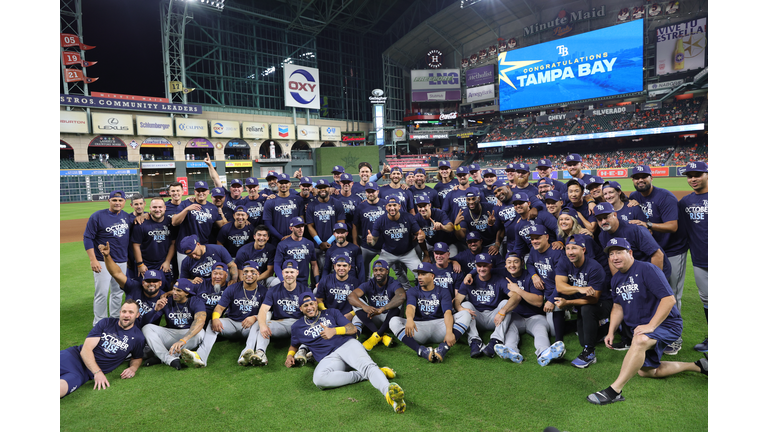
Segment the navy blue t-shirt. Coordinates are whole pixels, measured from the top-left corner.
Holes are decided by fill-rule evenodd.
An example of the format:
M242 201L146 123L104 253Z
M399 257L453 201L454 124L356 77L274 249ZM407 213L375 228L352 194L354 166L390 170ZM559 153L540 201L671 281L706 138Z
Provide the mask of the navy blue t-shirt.
M273 313L272 320L287 319L287 318L300 319L303 315L299 308L299 300L298 295L310 290L305 284L297 283L295 288L291 291L288 291L283 284L270 288L267 292L262 304L271 307L270 311Z
M128 330L124 330L119 324L119 319L115 318L104 318L97 323L88 334L86 338L98 337L100 339L93 351L94 358L101 371L106 374L114 370L122 364L130 354L133 359L142 358L145 339L143 334L139 327L135 325ZM93 373L85 367L89 379L93 379ZM82 351L83 344L74 348L78 354Z
M555 272L556 276L566 276L568 279L568 284L575 287L585 287L589 286L596 291L603 291L607 280L605 272L600 264L589 258L585 257L584 262L581 267L577 267L567 259L561 259L558 263ZM586 297L585 294L577 293L569 295L560 294L559 296L568 299L580 299ZM606 297L601 297L602 301Z
M374 278L367 280L358 287L363 293L366 303L370 306L376 308L381 308L385 306L394 299L396 291L402 287L400 283L395 279L387 275L387 279L384 286L382 287L378 285Z
M297 261L298 265L299 274L297 278L297 282L307 285L311 270L310 269L311 261L316 261L315 250L315 244L313 241L303 238L297 241L292 237L280 242L277 247L274 262L274 270L277 277L283 282L282 265L285 260L290 259Z
M200 210L192 210L188 212L185 218L179 226L179 231L178 238L182 239L193 234L198 236L199 242L203 244L209 243L209 237L216 222L221 220L221 216L218 211L218 207L208 201L202 205ZM197 203L187 199L182 201L178 208L178 213L190 206Z
M374 237L383 238L382 250L386 251L397 256L401 256L406 254L413 249L412 238L416 235L420 228L414 216L401 210L399 216L399 220L390 220L388 215L382 217L377 220L371 232Z
M316 361L320 361L335 350L350 340L354 338L354 335L335 335L329 339L324 339L321 335L325 327L331 328L338 327L343 327L350 323L341 312L335 309L327 309L319 312L317 317L299 319L291 326L291 346L296 347L303 345L307 346L312 353Z
M188 256L182 261L180 268L180 278L193 279L197 277L206 278L210 278L212 267L216 262L221 262L228 264L234 260L229 253L223 246L212 244L205 244L206 251L199 260L194 260Z
M131 235L131 243L139 244L143 262L150 269L159 269L161 264L165 261L172 241L176 239L172 235L171 217L165 216L161 222L156 222L151 218L138 225L134 225Z
M135 300L139 307L139 312L140 316L136 321L136 325L142 327L147 324L154 324L158 325L160 321L160 316L158 316L152 321L147 320L146 318L154 314L152 312L157 302L165 292L161 289L159 289L157 295L151 298L146 296L141 282L137 280L128 278L122 289L125 293L125 300L131 299Z
M508 298L507 280L503 277L491 275L489 281L482 281L480 277L474 277L472 286L462 283L459 289L459 293L465 296L465 300L473 304L478 311L483 311L494 310L499 304L503 300Z
M348 275L345 281L339 281L335 273L323 277L318 284L316 292L316 296L319 300L321 297L326 308L332 308L340 310L344 314L351 312L352 308L348 301L348 296L352 291L358 287L359 283L358 279L354 276Z
M110 255L116 263L128 262L128 249L130 241L130 214L122 210L116 213L111 213L108 208L96 212L91 215L87 223L83 238L84 245L86 250L93 249L97 261L104 261L103 257L98 248L98 245L105 245L108 241L110 245Z
M649 323L653 317L662 298L674 295L670 286L662 272L653 264L636 260L626 273L618 272L611 278L611 292L614 303L621 304L623 311L623 321L632 328ZM676 303L665 321L673 322L682 329L682 319Z
M257 243L253 243L249 243L238 250L235 260L238 269L242 270L243 266L246 261L254 261L259 265L258 269L259 273L263 273L270 265L274 266L274 260L276 252L276 247L267 242L263 249L255 249Z
M238 282L227 287L222 293L217 304L225 308L227 318L237 322L241 322L248 317L257 315L260 306L267 292L266 286L262 284L258 284L256 289L251 291L245 290L242 282Z
M317 200L310 202L306 209L306 224L313 224L318 236L322 242L326 242L333 234L333 225L339 221L344 219L345 215L343 205L337 200L331 197L328 202L321 202Z
M218 234L217 241L228 251L231 256L236 256L239 249L245 245L254 241L253 236L254 225L248 223L241 228L237 228L234 222L230 222L221 228Z
M406 303L416 308L415 312L414 321L422 321L438 319L442 319L446 311L452 311L452 302L451 297L447 290L441 289L435 286L431 291L425 291L420 286L408 290L406 294L407 298Z
M704 268L708 268L708 193L698 194L692 193L682 198L679 202L679 229L683 229L690 249L692 263L695 267Z
M368 245L366 240L368 231L373 231L374 225L377 220L382 217L386 217L386 211L384 201L380 199L376 204L372 204L367 200L360 203L356 208L353 223L358 229L358 233L362 238L361 247L369 250L380 251L383 243L383 238L379 238L379 239L374 246Z

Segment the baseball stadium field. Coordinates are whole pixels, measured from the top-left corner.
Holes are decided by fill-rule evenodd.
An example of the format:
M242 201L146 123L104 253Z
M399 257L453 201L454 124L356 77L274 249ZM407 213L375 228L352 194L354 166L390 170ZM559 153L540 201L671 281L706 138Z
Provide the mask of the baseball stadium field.
M532 336L521 336L520 350L526 360L521 365L495 358L471 359L465 338L452 348L444 363L430 364L402 343L390 349L378 344L369 354L381 366L389 366L397 372L396 382L404 388L407 412L397 416L381 395L366 382L322 392L312 384L313 366L288 369L283 365L289 346L288 339L276 339L269 348L269 366L259 368L238 366L237 359L244 342L222 340L216 344L206 368L175 370L163 364L139 369L134 379L120 380L120 374L128 362L106 376L112 387L96 392L92 382L60 401L60 424L63 431L186 430L313 430L358 431L392 430L541 431L549 425L568 431L699 431L708 429L708 379L698 373L685 373L663 379L633 379L624 390L625 403L600 406L589 404L585 397L613 382L626 352L609 350L602 344L596 350L598 362L587 369L577 369L569 363L580 351L577 335L571 331L565 338L566 352L564 359L543 367L536 363ZM61 239L60 248L60 349L82 343L92 326L94 281L81 238L89 214L106 207L106 202L60 204ZM683 299L683 347L676 356L664 356L664 360L695 361L703 356L692 348L707 336L707 326L693 277L689 256ZM678 198L691 192L684 178L654 178L654 186L674 191ZM629 179L619 181L627 192L634 190Z

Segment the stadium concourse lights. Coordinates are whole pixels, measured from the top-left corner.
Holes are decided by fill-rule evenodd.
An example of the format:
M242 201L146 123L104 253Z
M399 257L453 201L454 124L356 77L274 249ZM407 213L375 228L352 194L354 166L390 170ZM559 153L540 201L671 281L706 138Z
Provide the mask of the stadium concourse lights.
M225 0L185 0L189 3L197 3L204 7L212 9L222 13L224 6ZM185 1L183 0L176 0L179 1Z

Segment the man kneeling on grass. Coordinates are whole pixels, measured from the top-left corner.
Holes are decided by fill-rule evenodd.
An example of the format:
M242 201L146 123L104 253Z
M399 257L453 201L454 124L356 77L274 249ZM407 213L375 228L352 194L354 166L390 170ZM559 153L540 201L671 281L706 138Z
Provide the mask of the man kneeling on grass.
M609 241L605 249L610 261L617 270L611 281L611 292L614 303L611 313L608 334L605 338L605 345L611 349L615 332L622 319L633 331L634 337L623 361L619 375L615 382L605 390L594 393L587 397L588 401L594 404L603 405L625 400L621 393L625 385L636 373L643 377L661 378L686 371L694 371L708 375L708 362L706 358L693 362L676 362L660 361L665 348L680 337L682 333L683 322L671 288L664 275L654 264L634 260L629 242L623 238L614 238Z
M367 380L385 396L387 401L397 413L405 412L404 392L398 384L388 382L388 378L395 378L395 372L388 367L380 368L370 357L361 343L355 339L356 327L337 309L330 308L320 311L315 296L309 290L299 295L300 308L303 318L295 321L291 327L291 345L284 365L289 368L294 366L296 349L303 344L311 351L318 362L313 377L314 384L321 389L334 388Z

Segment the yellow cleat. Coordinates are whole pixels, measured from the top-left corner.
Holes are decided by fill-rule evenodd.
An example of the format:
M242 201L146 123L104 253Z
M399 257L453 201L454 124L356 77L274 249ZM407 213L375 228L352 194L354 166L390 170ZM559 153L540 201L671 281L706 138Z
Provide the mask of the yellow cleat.
M382 342L384 346L390 348L390 347L394 347L396 344L396 339L393 338L385 334L382 338Z
M392 369L388 367L381 367L380 369L385 375L388 379L392 379L396 377L396 372Z
M377 333L373 333L373 335L367 340L363 343L363 345L367 351L371 351L382 339Z
M406 408L406 404L404 400L404 391L399 385L395 383L391 383L389 386L388 391L386 395L387 402L392 406L396 413L403 413Z

